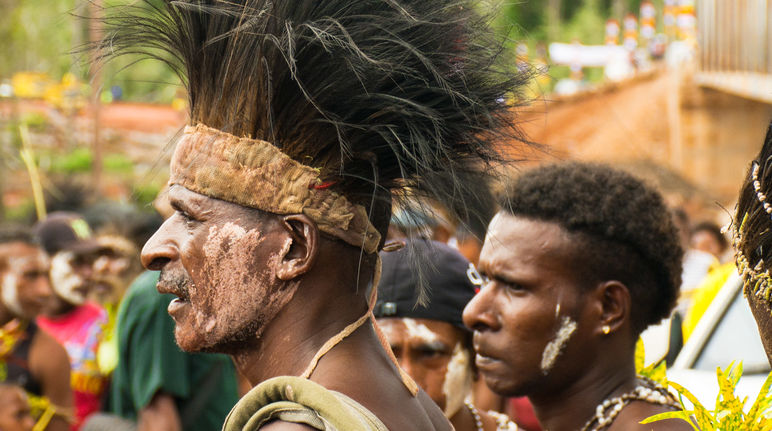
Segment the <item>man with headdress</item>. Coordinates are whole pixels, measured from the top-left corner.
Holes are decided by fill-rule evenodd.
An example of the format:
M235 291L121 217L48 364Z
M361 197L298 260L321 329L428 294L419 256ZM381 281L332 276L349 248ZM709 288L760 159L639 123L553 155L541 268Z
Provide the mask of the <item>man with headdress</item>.
M425 194L457 212L464 212L465 182L484 170L483 162L499 159L492 142L501 137L512 138L511 113L503 101L521 86L524 76L513 72L502 62L500 45L491 40L473 2L428 0L252 1L176 1L110 15L104 47L115 53L136 52L138 43L156 49L150 54L169 61L184 78L189 93L190 125L182 134L172 158L169 198L176 212L147 243L142 254L143 265L162 272L157 290L178 296L168 307L176 322L175 336L182 349L229 352L239 370L256 387L241 400L226 420L225 429L320 429L449 429L441 411L392 363L370 319L378 273L378 251L383 248L393 194ZM459 182L456 172L470 173Z
M769 362L772 364L772 281L769 264L772 260L772 200L772 170L769 165L772 160L772 122L767 131L765 141L759 154L752 162L741 189L733 225L734 242L737 267L743 279L745 295L755 318Z

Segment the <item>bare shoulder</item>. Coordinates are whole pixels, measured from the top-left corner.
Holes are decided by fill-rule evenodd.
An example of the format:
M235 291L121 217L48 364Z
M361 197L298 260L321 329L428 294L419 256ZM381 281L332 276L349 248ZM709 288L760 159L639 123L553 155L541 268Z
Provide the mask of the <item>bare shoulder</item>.
M317 429L303 424L299 424L281 421L273 421L259 428L262 431L300 431L315 430Z
M433 401L424 391L420 391L418 395L418 400L426 412L436 431L441 431L445 430L452 431L452 426L442 412Z
M663 406L651 404L644 402L634 402L625 407L608 431L625 431L629 430L642 431L693 431L692 425L681 419L666 419L646 424L640 424L640 421L657 414L672 411L672 409Z
M29 359L31 371L40 373L47 369L56 371L57 372L65 370L69 372L70 364L68 355L63 346L50 335L41 329L35 333L35 335L30 346Z

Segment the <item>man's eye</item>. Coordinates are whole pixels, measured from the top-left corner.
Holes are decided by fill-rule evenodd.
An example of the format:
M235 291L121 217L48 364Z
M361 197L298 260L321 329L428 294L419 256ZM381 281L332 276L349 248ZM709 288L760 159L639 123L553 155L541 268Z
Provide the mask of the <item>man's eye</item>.
M183 211L176 211L185 223L188 228L193 227L197 221L197 220L192 217L187 213Z

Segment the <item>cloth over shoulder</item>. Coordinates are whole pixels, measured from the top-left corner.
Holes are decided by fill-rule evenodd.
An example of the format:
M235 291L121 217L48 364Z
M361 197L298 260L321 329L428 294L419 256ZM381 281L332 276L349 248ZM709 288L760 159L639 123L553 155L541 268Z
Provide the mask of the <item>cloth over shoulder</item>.
M291 376L280 376L268 380L255 387L241 399L231 411L223 426L222 431L256 431L269 422L275 420L307 425L316 429L326 431L388 431L387 427L369 410L344 394L330 390L314 382L303 378Z

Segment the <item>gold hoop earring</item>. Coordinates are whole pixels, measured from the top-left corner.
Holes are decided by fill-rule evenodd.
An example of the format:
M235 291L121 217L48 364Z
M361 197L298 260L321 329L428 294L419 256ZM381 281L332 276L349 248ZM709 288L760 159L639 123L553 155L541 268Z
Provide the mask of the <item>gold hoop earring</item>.
M610 332L610 326L608 325L603 325L602 330L602 331L604 335L608 335Z

